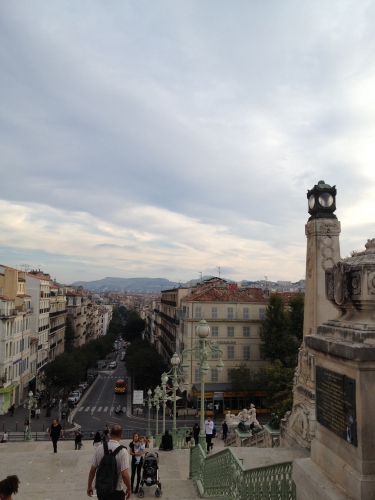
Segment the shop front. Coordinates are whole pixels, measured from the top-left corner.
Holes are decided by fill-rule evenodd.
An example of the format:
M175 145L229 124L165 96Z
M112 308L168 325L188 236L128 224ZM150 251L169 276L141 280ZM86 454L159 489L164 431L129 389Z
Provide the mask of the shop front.
M215 405L219 406L218 414L225 414L229 412L233 414L237 414L245 408L250 408L250 404L254 404L257 413L267 413L269 412L266 406L266 391L251 391L248 393L234 393L230 390L232 385L224 383L209 383L205 385L205 392L204 396L205 402L205 416L215 416ZM196 408L199 416L201 410L200 405L201 401L200 384L194 384L192 388L192 395L194 408Z

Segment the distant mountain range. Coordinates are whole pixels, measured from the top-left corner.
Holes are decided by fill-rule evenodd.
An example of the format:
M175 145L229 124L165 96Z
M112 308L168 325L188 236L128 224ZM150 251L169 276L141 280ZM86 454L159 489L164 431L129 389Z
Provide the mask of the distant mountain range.
M190 286L200 281L200 279L192 280L186 283L170 281L170 280L162 278L122 278L108 277L100 280L90 281L89 282L79 281L73 283L74 286L81 286L86 289L97 293L111 291L136 293L149 292L158 292L180 286ZM247 281L243 280L242 283L246 286L258 286L263 288L265 286L265 282L253 281ZM268 282L269 286L273 287L277 283ZM212 276L204 276L202 280L212 278ZM233 283L235 281L227 279L228 282Z

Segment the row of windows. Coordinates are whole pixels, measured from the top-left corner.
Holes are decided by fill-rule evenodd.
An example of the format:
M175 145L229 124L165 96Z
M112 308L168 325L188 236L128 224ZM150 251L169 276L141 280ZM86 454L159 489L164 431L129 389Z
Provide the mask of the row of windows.
M217 368L211 368L210 371L210 382L218 382L219 380L219 373ZM194 382L198 383L201 382L200 369L201 368L196 368L195 371L194 378ZM235 368L228 368L227 371L227 382L231 382L230 372Z
M234 319L234 307L227 307L227 314L226 319ZM202 318L202 307L196 305L195 310L195 318L198 319ZM211 307L211 319L218 319L218 307ZM250 319L249 312L249 308L243 308L242 313L242 319ZM265 319L265 309L260 307L259 312L259 319ZM186 317L189 317L189 307L185 308Z
M5 344L5 358L18 354L22 352L26 349L30 347L30 338L29 336L27 337L19 340L15 342L10 342Z
M29 330L30 328L31 323L30 318L24 318L20 320L12 322L7 320L6 325L6 336L7 336L23 332L24 331Z
M235 335L235 326L227 326L226 329L226 336L229 337L234 337ZM250 337L251 329L250 331L250 326L243 326L242 329L242 336L245 337ZM214 337L218 337L219 335L219 326L212 326L211 329L211 336ZM258 332L261 333L262 331L262 327L258 327Z
M7 380L12 380L23 374L24 372L28 370L29 366L29 358L27 357L12 367L6 368L5 367L4 374Z

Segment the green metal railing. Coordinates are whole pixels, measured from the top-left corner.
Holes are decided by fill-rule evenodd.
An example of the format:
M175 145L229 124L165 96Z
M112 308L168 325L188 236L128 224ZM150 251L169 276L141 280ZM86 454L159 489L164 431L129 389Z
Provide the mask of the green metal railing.
M173 430L169 430L169 434L172 435L173 443L173 449L187 449L186 442L187 431L191 432L192 431L192 427L185 426L180 428L178 428L175 433ZM162 435L163 434L156 434L154 440L154 446L155 448L159 448L161 443Z
M295 484L292 479L292 462L286 462L264 467L245 470L241 462L228 447L222 451L207 457L205 452L200 445L191 448L190 455L190 478L196 482L200 495L207 498L212 497L225 499L252 500L296 500Z

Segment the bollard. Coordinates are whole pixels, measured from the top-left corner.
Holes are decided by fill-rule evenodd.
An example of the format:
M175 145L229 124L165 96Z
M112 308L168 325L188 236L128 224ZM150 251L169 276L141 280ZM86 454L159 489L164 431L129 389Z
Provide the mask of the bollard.
M18 429L18 422L16 422L16 433Z
M3 432L5 432L5 424L3 421Z
M43 432L45 429L45 422L43 420Z

